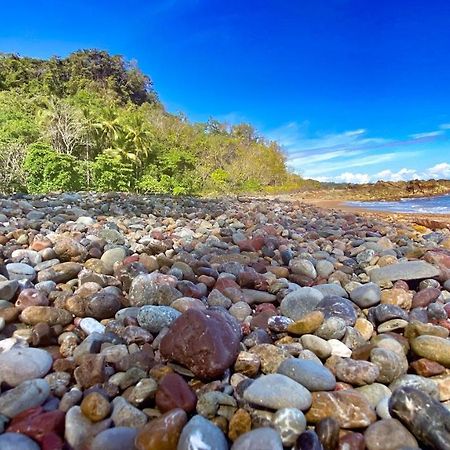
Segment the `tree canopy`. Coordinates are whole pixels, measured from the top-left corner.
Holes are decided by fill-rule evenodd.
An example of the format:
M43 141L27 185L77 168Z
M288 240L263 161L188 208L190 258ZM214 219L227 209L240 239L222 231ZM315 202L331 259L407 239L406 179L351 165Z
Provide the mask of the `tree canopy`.
M272 191L299 187L302 182L300 177L288 172L283 152L277 143L266 140L249 124L244 123L231 126L213 119L205 123L190 123L184 116L169 114L159 101L150 78L139 70L136 64L98 50L80 50L64 58L37 59L8 54L0 54L0 158L3 164L3 173L0 177L0 190L7 192L20 190L33 193L65 190L130 191L153 193L188 194Z

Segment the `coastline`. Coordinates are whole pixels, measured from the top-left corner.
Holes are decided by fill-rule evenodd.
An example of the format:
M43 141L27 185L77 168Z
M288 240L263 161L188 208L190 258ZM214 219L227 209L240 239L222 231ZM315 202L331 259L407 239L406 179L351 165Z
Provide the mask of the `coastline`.
M303 198L298 200L310 205L316 206L324 209L339 210L343 212L346 212L362 214L369 217L380 218L387 220L399 220L413 223L430 228L450 228L450 214L419 213L405 212L378 211L357 206L353 206L346 203L353 200L349 199L336 200Z

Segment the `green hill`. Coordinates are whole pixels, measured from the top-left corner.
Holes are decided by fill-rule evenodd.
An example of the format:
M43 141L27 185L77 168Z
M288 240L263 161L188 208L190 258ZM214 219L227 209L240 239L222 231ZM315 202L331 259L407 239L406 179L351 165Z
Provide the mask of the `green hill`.
M34 193L81 190L110 191L130 191L152 193L191 194L247 192L272 192L298 188L303 182L300 177L288 172L283 153L278 144L265 139L249 124L228 125L212 119L205 123L191 123L181 115L169 114L160 102L149 77L141 72L135 64L126 62L121 56L111 56L107 52L94 50L80 50L64 58L36 59L9 54L0 54L0 157L3 168L0 178L0 192L24 191Z

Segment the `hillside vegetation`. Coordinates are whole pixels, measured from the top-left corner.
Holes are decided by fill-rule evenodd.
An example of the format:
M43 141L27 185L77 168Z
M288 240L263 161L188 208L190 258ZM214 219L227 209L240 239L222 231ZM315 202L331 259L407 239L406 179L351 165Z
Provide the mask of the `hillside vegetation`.
M151 193L187 194L196 193L271 192L297 189L303 182L300 177L288 172L283 153L277 143L263 139L250 124L228 125L212 119L205 123L191 123L184 116L167 113L159 100L150 78L142 73L135 64L126 62L122 57L95 50L80 50L63 59L57 58L42 60L0 53L0 158L2 165L0 176L0 191L7 192L21 191L33 193L43 193L51 191L127 191Z

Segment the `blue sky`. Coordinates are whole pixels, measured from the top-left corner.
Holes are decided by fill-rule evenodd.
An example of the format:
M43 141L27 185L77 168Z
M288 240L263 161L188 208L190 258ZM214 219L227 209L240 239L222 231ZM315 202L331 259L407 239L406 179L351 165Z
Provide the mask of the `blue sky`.
M139 65L152 79L161 99L170 112L182 111L195 121L203 121L212 116L233 123L249 121L266 137L278 140L285 150L290 167L304 176L324 180L364 182L380 179L392 180L413 178L450 177L450 2L446 0L303 0L226 1L221 0L87 1L22 0L3 4L0 19L0 51L38 57L63 56L79 48L99 48L137 60Z

